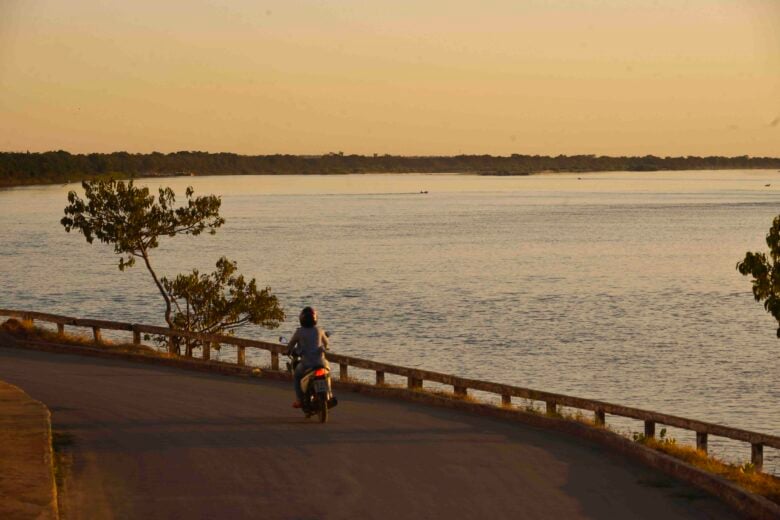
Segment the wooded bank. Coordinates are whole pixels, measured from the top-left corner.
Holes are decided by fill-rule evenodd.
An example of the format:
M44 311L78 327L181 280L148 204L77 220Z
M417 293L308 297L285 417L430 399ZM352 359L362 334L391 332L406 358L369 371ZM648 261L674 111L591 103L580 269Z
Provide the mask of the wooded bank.
M62 151L39 153L0 152L0 186L72 182L109 176L126 178L183 175L303 174L396 173L470 173L488 175L525 175L542 172L651 171L665 170L670 171L713 169L780 169L780 158L739 156L735 157L712 156L702 157L690 156L680 157L571 155L546 156L513 154L508 156L474 155L437 156L349 155L340 152L314 156L292 155L247 155L185 151L170 153L131 154L126 152L79 154L72 154Z

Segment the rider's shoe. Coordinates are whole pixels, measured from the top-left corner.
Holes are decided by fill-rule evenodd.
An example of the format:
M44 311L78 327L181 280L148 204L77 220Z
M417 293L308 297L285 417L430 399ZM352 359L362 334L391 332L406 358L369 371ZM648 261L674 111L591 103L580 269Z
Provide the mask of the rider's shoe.
M301 402L297 400L293 402L292 407L300 409L302 406Z

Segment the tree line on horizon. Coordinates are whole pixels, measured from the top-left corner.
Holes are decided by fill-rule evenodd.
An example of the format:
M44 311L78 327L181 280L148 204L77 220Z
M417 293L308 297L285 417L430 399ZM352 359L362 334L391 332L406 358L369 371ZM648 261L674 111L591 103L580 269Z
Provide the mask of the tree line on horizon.
M668 171L714 169L780 169L780 157L723 156L687 157L567 155L550 156L514 154L507 156L477 155L435 156L362 155L331 153L319 156L293 155L243 155L231 153L213 153L193 151L182 151L164 154L159 152L130 154L126 152L74 154L64 151L39 152L0 152L0 186L80 181L116 175L132 178L138 177L182 175L265 174L338 174L361 173L472 173L486 175L526 175L542 172L649 171Z

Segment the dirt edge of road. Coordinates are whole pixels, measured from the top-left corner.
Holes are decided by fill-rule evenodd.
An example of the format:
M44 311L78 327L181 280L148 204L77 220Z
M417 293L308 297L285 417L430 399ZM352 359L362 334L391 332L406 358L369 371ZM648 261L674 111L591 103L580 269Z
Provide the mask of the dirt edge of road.
M45 405L33 399L23 391L15 386L0 381L0 518L12 520L34 518L38 520L59 519L55 479L50 412Z

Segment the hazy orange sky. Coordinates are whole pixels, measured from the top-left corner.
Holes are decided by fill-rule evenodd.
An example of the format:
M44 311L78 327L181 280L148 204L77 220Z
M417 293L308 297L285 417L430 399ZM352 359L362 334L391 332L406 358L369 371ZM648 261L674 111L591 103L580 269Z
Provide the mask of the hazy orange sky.
M166 1L0 0L0 151L64 149L73 152L205 150L256 154L279 153L314 154L330 152L423 155L464 153L722 155L780 155L780 0L483 0L479 2L400 0Z

